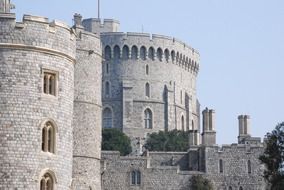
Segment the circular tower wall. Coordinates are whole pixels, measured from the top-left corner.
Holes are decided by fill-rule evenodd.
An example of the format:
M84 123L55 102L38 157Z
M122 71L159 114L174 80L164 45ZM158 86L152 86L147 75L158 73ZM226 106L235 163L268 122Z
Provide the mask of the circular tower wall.
M120 128L129 136L135 138L143 138L149 133L156 132L162 130L187 130L194 129L199 130L199 107L196 95L196 79L199 68L199 53L195 50L179 40L165 36L136 33L102 33L101 37L103 45L104 55L103 70L103 86L102 97L104 110L103 113L103 127L109 127Z
M65 190L69 189L72 176L72 131L71 120L73 113L73 88L74 82L73 77L75 58L76 40L70 29L63 23L56 21L49 23L47 18L25 15L22 23L16 23L14 14L1 14L0 17L0 77L0 176L0 189L40 189L40 185L46 185L44 181L51 176L53 188Z
M88 190L90 189L101 190L101 174L100 170L101 166L100 164L101 154L101 106L102 108L101 95L102 57L102 52L100 39L97 35L84 31L82 26L76 25L75 27L78 38L77 39L77 53L76 58L77 62L75 66L75 86L74 109L74 116L73 120L74 132L73 173L73 187L77 190Z

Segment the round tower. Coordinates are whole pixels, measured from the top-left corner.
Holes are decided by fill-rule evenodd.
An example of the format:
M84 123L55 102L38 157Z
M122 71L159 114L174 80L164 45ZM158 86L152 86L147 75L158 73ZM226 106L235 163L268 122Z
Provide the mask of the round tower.
M27 189L31 190L44 189L52 189L69 190L72 177L72 120L73 110L74 70L76 43L75 36L68 26L58 21L49 22L47 18L27 15L23 16L23 20L20 24L15 22L15 15L1 9L0 18L0 116L0 189Z
M75 23L74 29L76 30L77 38L77 53L76 58L77 62L75 66L75 81L74 112L73 124L74 128L73 134L74 134L73 170L73 181L72 185L75 190L101 190L101 174L100 170L101 148L101 109L102 105L101 98L102 55L101 45L99 36L85 31L81 24L82 16L76 13L74 17Z
M195 50L184 43L174 38L158 35L153 35L142 33L129 33L109 32L100 34L103 46L103 55L104 59L103 66L102 96L103 106L103 127L108 128L118 128L123 130L132 139L134 151L141 153L141 145L149 133L167 130L195 130L199 131L199 106L196 95L196 79L199 68L199 53ZM134 146L139 144L136 151Z

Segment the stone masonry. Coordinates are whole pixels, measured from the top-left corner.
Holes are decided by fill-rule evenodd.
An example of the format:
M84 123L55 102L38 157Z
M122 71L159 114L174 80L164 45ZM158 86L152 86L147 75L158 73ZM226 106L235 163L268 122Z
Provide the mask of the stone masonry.
M217 146L216 140L215 111L207 108L202 112L202 123L200 113L200 106L196 92L196 82L199 69L200 57L199 52L178 39L160 35L140 33L119 33L119 22L112 19L101 20L96 18L83 19L80 14L74 14L74 26L70 27L59 21L50 21L44 17L24 15L22 22L16 22L15 15L10 9L15 8L9 0L0 0L0 190L139 190L188 190L193 175L200 175L211 180L215 190L265 190L266 186L261 176L264 168L259 162L258 158L265 148L259 137L250 137L250 118L247 114L239 116L239 131L237 144ZM149 152L142 147L150 132L176 130L189 131L189 146L187 152ZM117 151L101 151L101 132L103 126L122 130L132 141L133 152L127 156L121 156Z

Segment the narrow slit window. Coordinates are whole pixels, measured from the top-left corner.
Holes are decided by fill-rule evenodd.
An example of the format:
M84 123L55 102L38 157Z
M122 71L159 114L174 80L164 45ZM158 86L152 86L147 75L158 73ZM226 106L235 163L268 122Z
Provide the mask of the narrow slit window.
M145 71L146 69L145 73L146 71L146 75L149 75L149 65L146 65Z
M147 83L145 85L145 94L148 99L150 96L150 85L151 84Z
M251 161L249 159L247 163L248 170L248 174L251 174L252 173L251 166Z
M106 97L109 97L110 95L110 84L111 83L107 82L105 84L105 93Z
M221 158L219 161L219 173L223 173L223 160Z
M109 71L109 64L107 62L106 67L106 72L108 75Z
M181 125L182 131L185 131L184 118L184 116L182 116L181 119Z

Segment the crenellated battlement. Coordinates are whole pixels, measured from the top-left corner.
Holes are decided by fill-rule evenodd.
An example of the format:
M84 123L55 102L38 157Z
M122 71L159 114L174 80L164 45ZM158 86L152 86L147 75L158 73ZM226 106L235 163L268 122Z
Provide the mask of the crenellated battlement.
M45 17L28 15L24 15L22 22L16 22L14 14L0 14L0 21L1 25L0 28L0 32L4 35L0 35L0 48L29 50L43 52L50 54L56 55L63 56L75 62L76 41L76 37L74 32L68 25L63 22L56 20L49 22L49 19Z
M119 31L119 27L120 25L119 21L112 19L104 19L94 18L90 18L88 19L84 19L82 22L82 24L87 31L98 34L106 32L117 32Z
M104 49L103 54L105 60L118 59L138 59L147 60L158 61L166 63L172 63L177 65L188 71L198 73L199 69L199 61L200 63L199 53L194 49L183 42L174 38L166 36L154 34L142 33L135 33L110 32L106 33L101 33L101 37Z

